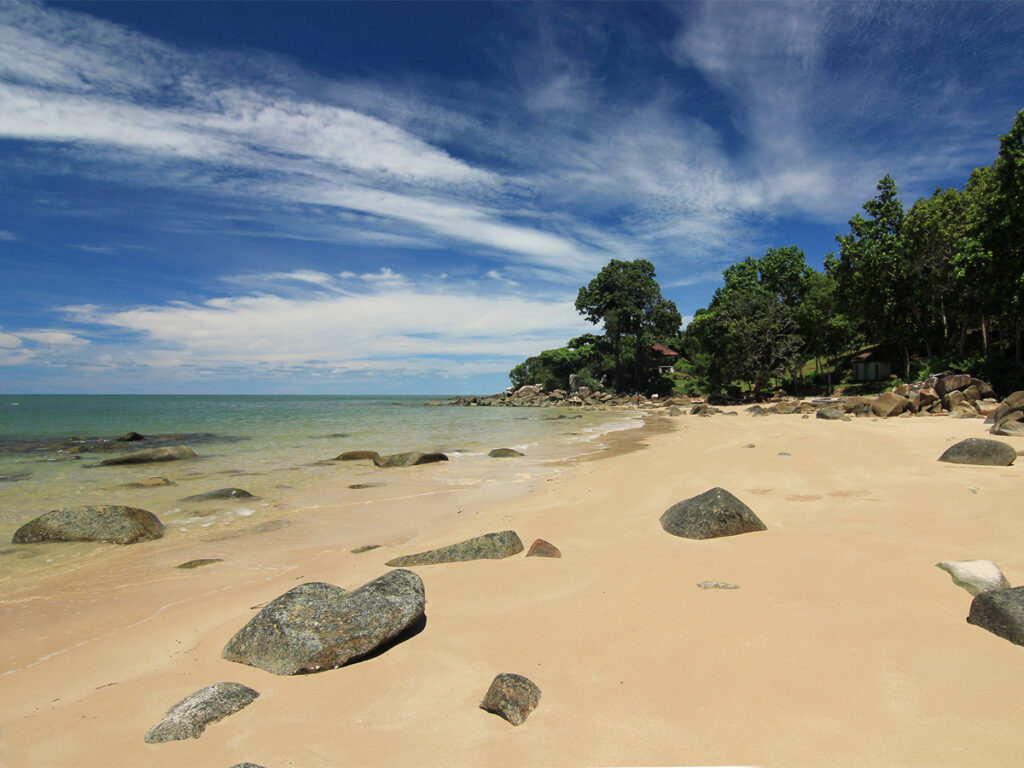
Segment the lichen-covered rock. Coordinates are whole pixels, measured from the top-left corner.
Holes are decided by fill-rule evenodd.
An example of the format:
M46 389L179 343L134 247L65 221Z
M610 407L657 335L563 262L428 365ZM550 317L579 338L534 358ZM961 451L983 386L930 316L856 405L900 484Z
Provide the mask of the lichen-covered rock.
M937 563L937 567L949 573L954 583L976 596L981 593L995 589L1005 589L1011 586L999 568L994 562L987 560L972 560L968 561L945 561Z
M437 462L448 461L448 457L444 453L436 452L422 453L424 452L407 452L405 453L396 454L385 456L379 456L373 459L374 464L379 467L405 467Z
M525 557L534 557L561 558L561 553L559 549L549 542L543 539L538 539L533 542Z
M524 456L523 453L511 448L497 448L491 450L488 454L489 457L494 458L507 458Z
M937 460L950 463L995 466L1009 466L1016 460L1016 450L1008 444L1000 441L977 438L968 438L950 446Z
M105 459L98 463L102 466L127 465L163 462L196 458L195 452L187 446L171 446L141 450Z
M504 531L486 534L454 544L420 553L394 558L385 564L392 567L401 567L436 564L484 559L500 559L510 557L523 551L524 547L519 537L513 530Z
M191 502L196 502L213 500L236 499L250 499L255 498L253 494L243 489L235 488L224 488L208 492L189 496L182 499L182 501Z
M514 726L518 726L522 724L539 703L541 692L538 686L524 676L510 673L502 673L495 677L479 707L502 717Z
M400 636L423 616L425 604L423 585L418 575L408 570L394 570L350 592L330 584L315 582L300 585L270 602L226 644L221 656L225 659L258 667L279 675L290 675L315 672L336 668L366 655Z
M14 534L12 543L17 544L47 541L99 541L124 545L161 538L164 533L164 527L160 520L149 511L137 508L117 505L87 505L50 511L21 526Z
M157 743L198 737L203 733L207 726L243 709L259 696L258 692L244 685L233 682L219 682L197 691L171 707L164 718L150 729L145 738L146 743Z
M1024 645L1024 587L1017 587L982 592L973 599L967 621L971 624L981 627L1017 645Z
M716 487L696 496L673 505L659 518L663 529L670 534L691 539L706 539L766 530L766 526L748 506L726 490Z

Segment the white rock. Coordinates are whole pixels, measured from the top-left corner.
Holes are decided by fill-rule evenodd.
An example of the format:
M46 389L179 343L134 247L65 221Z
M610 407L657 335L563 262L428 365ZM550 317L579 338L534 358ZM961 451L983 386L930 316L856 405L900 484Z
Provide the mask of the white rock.
M1008 588L1011 586L999 568L994 562L987 560L970 560L968 561L944 561L936 564L938 568L942 569L950 574L954 583L976 596L980 593L996 589Z

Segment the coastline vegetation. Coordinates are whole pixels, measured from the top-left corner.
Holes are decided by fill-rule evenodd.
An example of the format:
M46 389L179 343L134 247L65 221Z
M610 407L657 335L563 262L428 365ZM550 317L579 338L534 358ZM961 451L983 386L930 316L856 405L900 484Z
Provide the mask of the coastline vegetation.
M567 386L569 374L576 374L580 384L623 392L706 394L723 390L757 397L778 387L792 394L831 394L838 384L849 384L851 359L866 352L892 363L893 377L873 384L876 389L900 380L910 382L949 368L973 373L1004 393L1024 388L1024 110L1020 110L1007 134L1000 137L1000 150L992 165L974 169L963 188L939 189L905 209L896 183L889 174L879 181L876 194L849 221L849 231L836 237L838 249L824 258L824 271L812 269L798 246L771 248L760 258L749 257L728 267L708 307L699 309L684 331L676 305L662 296L651 262L613 260L586 286L580 288L575 309L605 332L572 338L563 348L544 351L511 369L512 385L539 384L551 389ZM670 373L655 344L680 352Z

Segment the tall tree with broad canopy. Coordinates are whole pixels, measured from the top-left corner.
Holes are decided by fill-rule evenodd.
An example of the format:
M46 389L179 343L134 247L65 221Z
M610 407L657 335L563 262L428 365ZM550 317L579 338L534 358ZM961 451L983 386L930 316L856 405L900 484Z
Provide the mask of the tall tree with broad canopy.
M628 382L637 390L642 388L651 368L651 345L677 338L681 324L681 316L673 302L664 298L656 278L653 263L640 259L632 261L611 260L589 284L580 288L575 304L577 311L593 324L603 323L606 336L611 345L614 363L614 384L620 388L627 384L623 363L626 344L631 346L633 370Z
M836 278L841 309L848 315L860 319L867 337L899 344L903 350L905 378L910 376L909 344L918 337L915 321L914 290L917 279L912 263L905 257L903 238L904 208L897 195L899 190L889 174L878 182L876 197L864 203L863 208L868 217L857 214L849 221L850 233L835 237L841 249L838 260L831 253L826 260L826 270Z

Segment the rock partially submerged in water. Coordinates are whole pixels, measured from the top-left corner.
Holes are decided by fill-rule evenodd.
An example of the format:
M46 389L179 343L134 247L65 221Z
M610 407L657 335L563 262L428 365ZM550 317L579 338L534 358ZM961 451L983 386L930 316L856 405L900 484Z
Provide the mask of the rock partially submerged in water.
M100 466L128 465L137 464L163 462L195 458L195 452L187 446L181 445L139 450L131 453L105 459L100 462Z
M483 535L454 544L420 553L394 558L385 564L391 567L401 567L436 564L484 559L503 559L522 552L524 547L518 535L512 529Z
M693 539L704 539L721 537L766 530L766 526L749 507L729 492L721 488L717 487L696 496L673 505L659 519L664 530L673 535Z
M407 452L405 453L396 454L385 456L379 456L373 459L375 465L379 467L405 467L437 462L448 461L448 457L444 453L436 452Z
M316 672L336 668L371 653L410 630L424 614L425 600L423 585L419 575L407 570L394 570L350 592L331 584L312 582L300 585L270 602L227 643L221 656L225 659L258 667L279 675L291 675Z
M254 701L260 694L253 689L235 682L219 682L199 690L172 706L162 720L151 728L144 738L147 743L158 743L199 737L209 725L239 711Z
M537 685L524 676L510 673L502 673L495 677L480 704L480 708L502 717L514 726L520 726L539 703L541 692Z
M378 458L380 454L376 451L366 450L356 450L352 451L346 451L335 457L334 461L370 460L374 460Z
M937 460L944 462L962 464L994 466L1008 466L1013 464L1017 455L1016 450L1008 444L1001 441L977 438L968 438L950 446Z
M488 454L489 457L494 458L507 458L524 456L525 454L514 449L508 448L497 448L491 450Z
M164 535L164 527L160 520L149 511L137 508L117 505L84 506L50 511L23 525L15 532L12 542L16 544L46 541L98 541L125 545L160 538Z
M196 502L213 500L234 499L251 499L256 497L252 494L245 490L237 488L224 488L208 492L189 496L182 499L182 501L191 502Z

